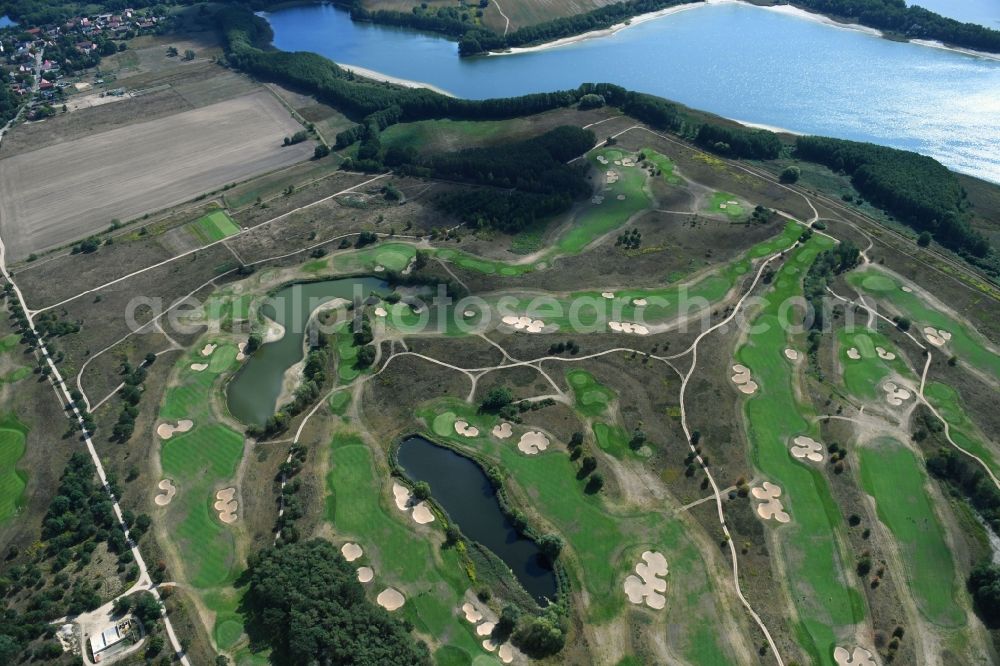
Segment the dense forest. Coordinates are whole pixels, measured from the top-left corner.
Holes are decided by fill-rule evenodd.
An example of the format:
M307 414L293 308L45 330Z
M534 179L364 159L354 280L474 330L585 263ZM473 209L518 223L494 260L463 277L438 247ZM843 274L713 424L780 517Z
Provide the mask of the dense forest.
M823 137L806 136L797 138L795 154L798 158L823 164L834 170L848 173L856 189L873 203L884 209L902 222L920 231L929 231L939 243L955 251L982 258L989 252L989 244L986 238L971 228L967 222L965 193L955 175L933 158L911 152L877 145Z
M69 17L96 11L106 11L115 12L127 8L140 9L152 6L166 4L155 0L100 0L93 2L66 0L0 0L0 15L6 15L19 23L30 25L42 25L59 21ZM195 4L195 0L175 0L169 4L189 5Z
M789 0L792 4L811 11L846 19L887 32L913 39L935 40L956 46L1000 54L1000 31L972 23L962 23L951 18L947 18L916 5L908 6L905 0Z
M241 607L247 618L247 631L254 650L270 648L273 664L337 664L352 665L401 664L417 665L431 663L426 646L410 637L406 626L383 609L369 602L353 568L346 562L333 544L321 539L267 549L252 557L245 577L249 584Z
M0 126L5 125L9 120L15 116L19 107L19 101L16 95L8 85L0 85Z

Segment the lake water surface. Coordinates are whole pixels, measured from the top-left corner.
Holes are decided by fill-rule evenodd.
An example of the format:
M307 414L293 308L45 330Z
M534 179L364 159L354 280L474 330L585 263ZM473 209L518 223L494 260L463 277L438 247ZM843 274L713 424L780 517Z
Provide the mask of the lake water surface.
M459 59L456 44L440 37L397 28L353 23L346 12L327 5L297 6L265 14L273 29L275 46L287 51L314 51L341 63L373 69L393 76L429 83L456 95L469 98L502 97L574 87L583 82L613 82L635 90L652 93L733 119L807 133L874 142L929 154L955 169L1000 183L1000 60L970 56L947 50L886 40L864 32L836 27L743 3L705 5L626 28L613 35L529 53Z
M425 481L430 485L432 497L441 505L466 536L488 548L508 565L526 590L539 601L555 598L557 590L555 574L540 558L540 551L534 542L519 535L510 522L502 513L494 490L487 476L475 462L447 448L436 445L422 437L416 436L404 440L398 451L398 463L413 481Z

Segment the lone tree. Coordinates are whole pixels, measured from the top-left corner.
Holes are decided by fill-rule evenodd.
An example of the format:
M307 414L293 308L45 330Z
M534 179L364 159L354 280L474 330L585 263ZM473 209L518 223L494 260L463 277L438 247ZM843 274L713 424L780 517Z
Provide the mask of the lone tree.
M414 484L413 495L416 499L421 501L426 500L431 497L431 490L429 484L426 482L422 481Z
M795 183L800 179L801 172L798 166L788 166L781 172L780 177L781 182L786 183Z
M538 544L542 554L549 562L555 562L564 546L563 538L555 534L546 534L539 539Z
M917 242L918 247L928 247L932 240L932 234L928 231L922 231L918 237Z
M491 389L484 398L481 404L482 411L495 413L510 405L513 401L513 395L509 388L498 386Z

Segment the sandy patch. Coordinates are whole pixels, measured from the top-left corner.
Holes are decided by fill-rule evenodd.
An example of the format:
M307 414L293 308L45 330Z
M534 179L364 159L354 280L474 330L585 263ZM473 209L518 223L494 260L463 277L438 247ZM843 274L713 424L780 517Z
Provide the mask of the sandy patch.
M614 292L606 291L601 294L603 298L608 299L613 299L616 297L615 296Z
M846 353L848 357L852 360L858 360L862 357L858 349L853 347L848 349Z
M643 325L626 322L610 321L607 324L612 331L617 332L641 335L648 335L649 331L647 327Z
M640 307L645 306L648 304L647 299L643 298L635 298L637 299L633 299L632 304L635 306Z
M456 433L465 437L476 437L480 434L478 428L470 425L467 421L461 420L455 420L454 427Z
M235 498L236 490L234 487L219 490L216 494L216 501L214 505L215 510L219 512L219 519L226 524L234 523L237 519L236 511L239 504Z
M947 341L951 339L951 333L944 329L936 329L932 327L925 327L923 330L924 335L928 342L937 347L943 346Z
M726 202L729 205L739 205L739 202L735 200L730 200Z
M204 346L200 352L203 357L207 357L212 355L217 347L217 344L209 343Z
M838 666L877 666L877 663L872 653L866 649L856 646L852 652L843 647L837 646L833 654L834 660Z
M495 626L495 622L483 622L476 627L476 631L477 635L482 636L489 636L492 632Z
M376 602L387 610L392 611L396 610L404 604L405 598L402 593L394 588L390 587L382 591L377 597Z
M890 361L895 359L896 355L882 347L876 347L876 351L879 357L884 360Z
M911 293L913 289L907 286L902 286L900 290L906 293Z
M372 568L367 566L362 566L357 569L357 577L358 581L362 583L366 583L370 582L373 578L374 572Z
M883 383L882 387L886 394L886 401L893 406L898 406L902 405L904 401L908 400L912 395L910 391L902 387L891 381L887 381Z
M462 610L465 616L465 620L470 623L475 624L481 620L483 616L475 607L472 603L468 602L462 605Z
M340 551L347 562L352 562L363 556L363 549L357 543L349 542L343 545Z
M758 514L762 519L769 520L773 519L780 523L786 523L790 522L790 516L784 511L782 503L778 498L782 492L780 487L772 483L765 481L762 486L756 487L751 490L753 497L762 501L757 507Z
M617 200L624 201L626 198L627 197L623 194L618 194L616 197Z
M822 462L824 458L822 444L807 436L798 436L794 438L791 448L791 453L795 458L806 459L813 462Z
M379 306L374 309L374 314L378 317L386 317L388 313L387 314L387 310L383 307Z
M527 455L534 455L546 449L549 444L549 440L543 433L536 431L529 431L522 435L517 445L519 450Z
M500 659L502 663L512 663L514 656L513 649L510 643L505 643L499 647L497 654Z
M496 651L498 646L489 639L487 639L482 642L483 649L489 652L493 652Z
M394 482L392 490L397 508L402 511L407 511L409 507L409 502L411 497L411 493L409 489L402 485Z
M609 163L608 162L607 158L602 155L597 155L596 160L600 163L605 165Z
M462 315L466 318L470 318L474 317L476 313L474 311L470 310L465 310Z
M758 388L758 384L751 379L751 373L748 367L735 363L732 367L733 374L731 378L732 381L742 393L749 395L755 393Z
M520 317L512 315L502 317L502 322L507 325L511 326L517 330L523 330L529 333L540 333L544 328L545 324L543 320L539 319L535 319L525 316Z
M164 440L170 439L175 433L184 433L190 431L194 425L192 420L187 419L179 420L176 425L169 423L163 423L158 426L156 432L159 437Z
M201 372L205 370L209 367L208 364L202 363L194 363L190 365L190 369L196 372Z
M784 351L784 355L788 360L795 361L799 359L799 355L798 351L787 347Z
M503 422L493 428L491 432L493 436L499 439L508 439L512 434L512 425L507 422Z
M628 575L623 584L626 595L631 603L636 604L644 603L649 607L658 610L664 608L666 599L662 593L666 591L666 582L665 577L668 573L668 567L666 559L661 553L652 551L645 551L642 555L643 562L638 563L635 568L637 575Z
M606 184L612 184L616 183L619 179L618 173L613 170L608 170L605 175L606 175Z
M419 524L426 524L434 521L434 514L430 509L426 501L422 501L413 507L411 514L413 520Z
M604 196L600 195L594 195L591 200L592 204L596 204L598 205L604 202Z
M154 502L159 506L164 506L168 505L176 493L176 488L171 480L167 479L164 479L159 482L158 487L164 493L158 494L154 497Z
M242 342L237 344L238 350L236 357L236 361L242 361L246 359L245 350L247 344L246 342Z

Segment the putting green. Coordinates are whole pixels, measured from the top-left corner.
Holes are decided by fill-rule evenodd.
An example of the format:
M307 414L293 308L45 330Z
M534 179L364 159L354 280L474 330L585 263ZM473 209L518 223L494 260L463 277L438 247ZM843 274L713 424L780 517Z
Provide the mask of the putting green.
M738 219L744 216L745 210L734 195L724 192L715 192L709 199L705 205L705 210L714 213L719 213L724 214L731 218Z
M893 372L912 379L913 374L899 356L896 349L886 336L864 329L849 331L842 329L837 333L840 348L839 355L843 369L843 381L848 391L857 397L870 400L883 398L886 394L881 388L882 381ZM886 351L895 354L896 358L890 361L880 358L875 347L880 347ZM852 348L857 349L861 359L851 359L846 352Z
M341 416L345 413L347 408L350 403L352 398L350 392L346 390L342 390L331 395L328 403L332 413Z
M20 508L27 479L27 473L16 469L16 464L23 456L26 449L26 438L27 428L11 414L0 420L0 524L12 517Z
M880 438L871 445L859 448L860 474L863 489L875 499L879 518L890 530L901 551L908 584L923 615L933 623L950 628L965 625L965 614L957 600L958 587L953 560L941 525L925 488L927 481L921 465L913 454L896 440Z
M574 393L576 401L576 407L579 412L587 416L597 416L606 412L609 405L616 397L615 393L601 384L587 371L578 369L569 371L565 374Z
M782 499L792 521L776 531L785 564L785 577L798 607L800 623L796 630L797 638L813 662L833 666L832 653L837 634L848 631L865 617L864 603L858 591L848 586L845 567L835 534L843 520L823 477L816 469L791 457L786 442L796 435L808 435L819 439L818 432L806 417L808 410L797 401L792 385L792 367L783 358L783 349L794 344L786 335L787 322L782 320L783 306L793 298L802 296L801 274L796 264L808 266L820 251L831 246L833 241L814 235L805 246L797 248L778 272L761 310L752 323L747 343L737 350L737 360L750 369L761 389L746 400L745 409L751 459L764 478L783 487Z
M399 242L382 242L361 249L338 253L332 257L332 266L337 272L344 273L372 272L379 266L392 271L402 271L416 255L416 249L410 244Z
M192 223L189 228L198 239L206 243L215 242L239 233L240 228L228 215L225 211L217 210Z
M598 445L602 450L616 458L623 458L626 454L628 450L628 444L629 438L624 429L617 425L609 424L601 422L593 423L593 430Z
M683 182L681 178L674 173L675 165L668 157L657 152L649 148L644 148L641 152L645 155L647 160L653 164L660 170L660 174L663 179L670 184L675 185L679 185Z

